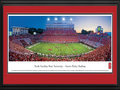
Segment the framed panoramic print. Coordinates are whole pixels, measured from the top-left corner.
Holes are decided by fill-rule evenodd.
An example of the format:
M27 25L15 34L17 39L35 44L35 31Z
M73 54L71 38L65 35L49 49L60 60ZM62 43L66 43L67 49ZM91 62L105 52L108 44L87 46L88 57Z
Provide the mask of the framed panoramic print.
M3 45L1 45L1 50L3 50L3 58L1 62L3 62L2 69L3 76L2 83L3 87L6 86L12 85L13 87L18 85L31 87L34 88L34 86L44 86L49 88L49 86L65 86L70 87L71 84L72 88L76 86L93 86L93 88L96 86L111 86L119 88L119 79L120 74L119 67L119 47L118 49L119 40L118 42L119 33L118 29L120 29L118 24L120 23L119 18L120 20L120 16L119 9L120 11L119 4L120 4L118 0L112 1L113 0L107 1L101 1L103 0L93 2L89 1L67 1L69 0L63 1L30 1L26 0L25 2L21 1L7 1L3 0L1 3L2 7L1 6L2 11L1 11L3 19L1 26L3 25L2 29L3 37L2 36Z

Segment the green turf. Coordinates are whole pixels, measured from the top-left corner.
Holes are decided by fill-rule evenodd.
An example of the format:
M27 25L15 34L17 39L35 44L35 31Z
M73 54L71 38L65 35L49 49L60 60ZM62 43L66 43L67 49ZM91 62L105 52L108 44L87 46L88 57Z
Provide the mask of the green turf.
M69 43L65 44L55 43L45 43L41 42L27 47L26 48L34 52L43 54L48 55L63 55L63 56L67 55L71 55L84 54L85 53L93 50L94 49L90 47L81 43Z

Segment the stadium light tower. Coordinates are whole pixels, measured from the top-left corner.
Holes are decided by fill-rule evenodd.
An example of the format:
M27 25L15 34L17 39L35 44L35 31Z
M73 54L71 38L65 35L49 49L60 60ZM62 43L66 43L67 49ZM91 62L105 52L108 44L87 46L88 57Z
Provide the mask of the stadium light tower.
M53 19L56 21L59 19L57 18Z
M50 21L50 18L47 18L47 21Z
M70 21L72 21L72 18L70 18Z
M62 18L63 21L65 21L65 18Z

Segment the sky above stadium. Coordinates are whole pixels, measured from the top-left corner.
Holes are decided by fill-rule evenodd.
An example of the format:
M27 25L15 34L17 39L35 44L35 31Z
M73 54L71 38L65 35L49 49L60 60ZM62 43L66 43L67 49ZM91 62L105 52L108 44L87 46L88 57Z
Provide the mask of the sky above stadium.
M111 18L110 14L108 17L107 15L105 16L101 15L103 16L98 15L100 16L86 16L88 15L84 16L83 15L81 16L62 16L58 15L60 16L9 16L9 29L10 31L10 27L14 26L21 27L36 28L40 28L44 29L46 28L46 24L48 23L52 23L56 22L61 23L72 23L74 24L74 28L78 33L81 32L82 28L83 29L88 31L91 30L95 31L97 27L98 26L102 26L104 32L111 32Z

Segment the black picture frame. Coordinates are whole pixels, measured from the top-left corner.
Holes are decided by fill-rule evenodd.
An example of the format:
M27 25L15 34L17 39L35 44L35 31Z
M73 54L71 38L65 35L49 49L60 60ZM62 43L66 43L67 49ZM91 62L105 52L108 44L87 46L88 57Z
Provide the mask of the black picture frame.
M120 46L119 48L120 42L120 34L119 36L120 32L120 1L118 0L33 0L35 1L31 0L1 0L0 3L0 89L68 89L69 90L74 89L72 90L81 89L120 89L120 54L119 56L120 52ZM53 85L25 85L21 84L23 85L3 85L3 76L4 78L3 73L3 21L4 23L3 18L3 7L4 5L13 6L20 6L18 5L22 6L25 5L30 6L34 6L38 5L43 6L54 6L59 5L57 6L68 5L66 6L75 5L83 5L81 6L88 5L92 6L97 5L109 5L107 6L112 5L117 5L117 85L62 85L64 84L60 85L55 84Z

